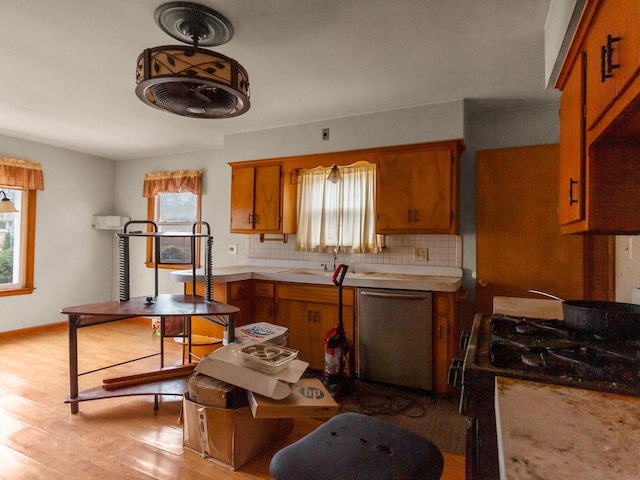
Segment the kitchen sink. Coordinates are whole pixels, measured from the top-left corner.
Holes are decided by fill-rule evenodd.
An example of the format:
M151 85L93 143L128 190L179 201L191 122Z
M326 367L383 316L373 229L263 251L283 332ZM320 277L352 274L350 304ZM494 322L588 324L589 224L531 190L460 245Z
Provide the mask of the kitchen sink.
M311 275L316 276L333 276L333 271L324 270L318 269L307 269L301 268L303 269L297 269L285 270L280 273L291 274Z

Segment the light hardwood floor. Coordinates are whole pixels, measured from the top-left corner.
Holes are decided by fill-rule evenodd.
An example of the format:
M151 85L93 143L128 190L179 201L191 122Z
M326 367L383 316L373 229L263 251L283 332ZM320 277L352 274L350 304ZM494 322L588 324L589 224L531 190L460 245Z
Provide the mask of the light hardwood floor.
M82 402L79 415L72 415L63 400L68 394L68 341L66 327L14 337L0 333L0 479L22 480L151 479L239 479L270 479L268 467L271 458L276 451L308 433L321 422L314 420L296 420L294 430L284 439L274 444L237 471L231 471L184 449L182 445L182 427L179 421L181 406L181 397L163 397L158 411L153 411L153 396L143 396ZM88 371L106 365L157 352L159 339L151 334L150 325L129 321L80 329L80 371ZM101 384L104 377L148 370L159 366L158 358L154 357L143 361L82 376L80 383L81 389ZM464 457L445 453L444 480L460 480L464 478ZM181 361L181 347L166 339L168 365Z

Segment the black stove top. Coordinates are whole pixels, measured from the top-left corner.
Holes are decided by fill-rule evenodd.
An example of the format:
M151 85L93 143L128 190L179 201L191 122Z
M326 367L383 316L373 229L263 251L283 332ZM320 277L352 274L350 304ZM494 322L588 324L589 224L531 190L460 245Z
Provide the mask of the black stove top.
M464 388L478 387L493 389L495 375L628 395L640 396L640 341L609 341L592 335L568 330L560 320L547 320L499 315L478 315L474 323L464 364L463 383Z

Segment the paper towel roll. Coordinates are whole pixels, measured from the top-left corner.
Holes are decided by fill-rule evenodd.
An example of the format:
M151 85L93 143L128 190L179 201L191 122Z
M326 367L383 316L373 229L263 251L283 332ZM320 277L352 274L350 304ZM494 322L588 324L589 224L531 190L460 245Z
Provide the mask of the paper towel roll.
M640 287L637 287L632 289L631 298L631 302L635 304L640 304Z

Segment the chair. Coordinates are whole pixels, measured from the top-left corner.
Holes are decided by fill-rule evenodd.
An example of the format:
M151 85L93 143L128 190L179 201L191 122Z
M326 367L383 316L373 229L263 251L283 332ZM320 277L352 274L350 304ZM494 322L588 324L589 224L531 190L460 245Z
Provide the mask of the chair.
M303 438L277 452L272 459L270 465L270 473L277 480L351 480L358 479L381 480L439 480L442 474L444 465L444 458L438 447L428 440L389 423L369 416L357 413L343 413L334 417Z

